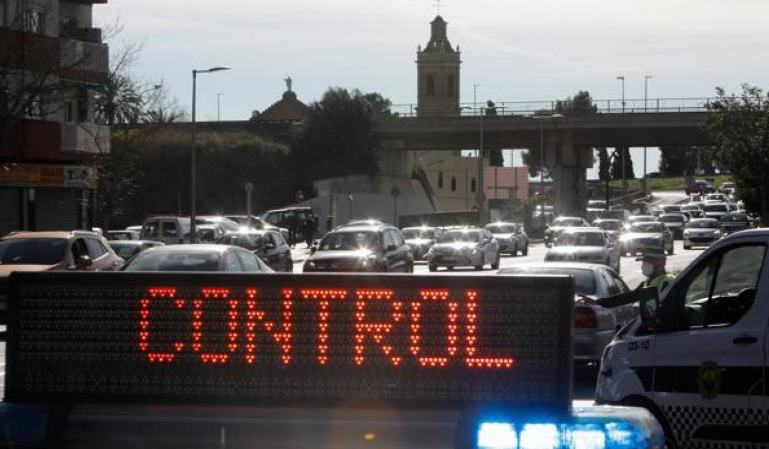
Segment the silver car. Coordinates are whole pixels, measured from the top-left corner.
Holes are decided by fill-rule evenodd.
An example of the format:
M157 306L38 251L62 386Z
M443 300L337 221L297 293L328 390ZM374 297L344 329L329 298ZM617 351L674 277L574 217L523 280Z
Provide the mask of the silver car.
M594 300L627 292L628 287L615 271L608 267L598 264L549 262L542 264L526 264L500 270L499 275L566 275L574 277L575 289L575 300L573 342L574 362L581 364L596 364L600 359L603 350L619 329L638 315L637 303L614 308L605 308L595 304Z
M620 238L620 251L622 255L633 255L640 252L641 253L649 248L660 248L666 251L668 255L672 255L674 251L674 241L672 233L661 223L657 222L635 222Z
M545 255L545 262L560 261L569 261L602 264L613 268L616 272L620 272L620 255L618 247L613 239L608 236L601 228L570 228L561 232L552 248L548 249Z
M403 228L401 232L405 241L411 249L414 261L423 261L429 250L434 244L439 233L440 232L438 228L424 226L422 227L413 227Z
M490 264L492 269L499 269L500 255L498 243L487 230L475 228L465 228L449 230L440 235L435 243L427 254L427 259L429 271L434 272L440 267L446 267L450 270L459 266L471 266L478 270L482 270L485 264Z
M679 239L683 237L684 229L689 218L682 213L663 213L658 217L657 221L662 223L672 234L675 239Z
M484 228L491 233L498 243L500 253L508 253L515 257L519 251L524 256L528 255L528 237L523 227L516 223L496 222L485 225Z
M684 249L690 249L694 246L708 246L722 237L722 232L719 225L719 221L715 219L704 218L702 219L695 219L690 221L683 233L683 245Z

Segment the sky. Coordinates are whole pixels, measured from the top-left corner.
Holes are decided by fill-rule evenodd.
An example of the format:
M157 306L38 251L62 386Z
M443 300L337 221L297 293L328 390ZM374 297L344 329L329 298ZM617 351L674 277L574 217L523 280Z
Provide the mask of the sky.
M460 47L463 59L460 79L461 101L471 104L476 83L478 102L549 101L570 96L587 89L594 99L620 99L623 87L617 76L625 76L625 99L644 99L644 75L650 75L648 98L702 98L714 95L716 85L737 92L742 82L766 87L769 67L765 44L769 41L769 0L442 0L440 13L448 23L449 40ZM234 70L198 76L198 119L217 120L217 93L219 92L221 120L245 120L253 110L263 110L280 98L285 88L284 79L291 75L294 90L305 104L319 99L327 88L334 86L380 93L397 105L416 103L416 47L429 41L429 23L437 14L434 0L111 0L107 5L94 5L94 26L113 27L117 22L123 30L110 43L116 50L128 43L142 43L142 53L133 68L134 76L153 84L162 81L182 108L191 109L191 70L224 65ZM642 149L632 149L636 175L643 173ZM657 169L659 151L651 150L647 162L650 172Z

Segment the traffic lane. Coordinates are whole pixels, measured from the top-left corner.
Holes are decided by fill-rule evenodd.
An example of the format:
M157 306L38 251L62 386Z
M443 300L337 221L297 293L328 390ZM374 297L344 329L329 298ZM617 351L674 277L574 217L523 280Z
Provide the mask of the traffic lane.
M415 263L414 270L414 274L429 275L466 275L477 276L492 275L496 274L498 270L491 269L488 264L484 265L484 270L476 270L472 267L459 267L449 270L444 267L439 268L437 272L430 272L426 262L419 261ZM501 255L500 260L500 269L511 267L518 264L535 263L544 261L544 255L547 248L541 243L531 243L529 247L527 256L519 255L513 256L506 254Z

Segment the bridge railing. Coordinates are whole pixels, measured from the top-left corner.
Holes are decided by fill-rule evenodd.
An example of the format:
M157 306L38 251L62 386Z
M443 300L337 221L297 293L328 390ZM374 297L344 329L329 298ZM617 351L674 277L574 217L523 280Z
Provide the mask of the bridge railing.
M649 99L625 99L623 103L622 99L593 100L593 104L597 113L608 114L637 113L686 112L704 112L708 110L708 105L713 102L715 98L651 98ZM495 115L504 116L518 116L551 115L562 111L563 103L558 101L526 101L522 102L495 102L492 107L484 102L460 104L458 115L463 116ZM420 115L416 104L396 104L391 107L391 111L401 117L457 115L456 114L434 113L428 111Z

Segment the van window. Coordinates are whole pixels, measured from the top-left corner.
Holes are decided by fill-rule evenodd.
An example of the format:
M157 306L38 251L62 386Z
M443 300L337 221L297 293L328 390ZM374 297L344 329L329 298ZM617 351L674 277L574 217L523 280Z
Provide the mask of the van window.
M685 304L689 326L693 328L727 326L736 322L749 310L754 301L759 278L762 269L766 246L761 244L751 244L732 247L704 262L693 275L689 277L690 281L685 287Z
M142 229L141 236L142 239L157 239L159 236L158 223L153 221L153 222L146 223Z
M162 233L163 238L170 238L174 239L178 237L176 223L172 221L168 221L166 222L162 222Z

